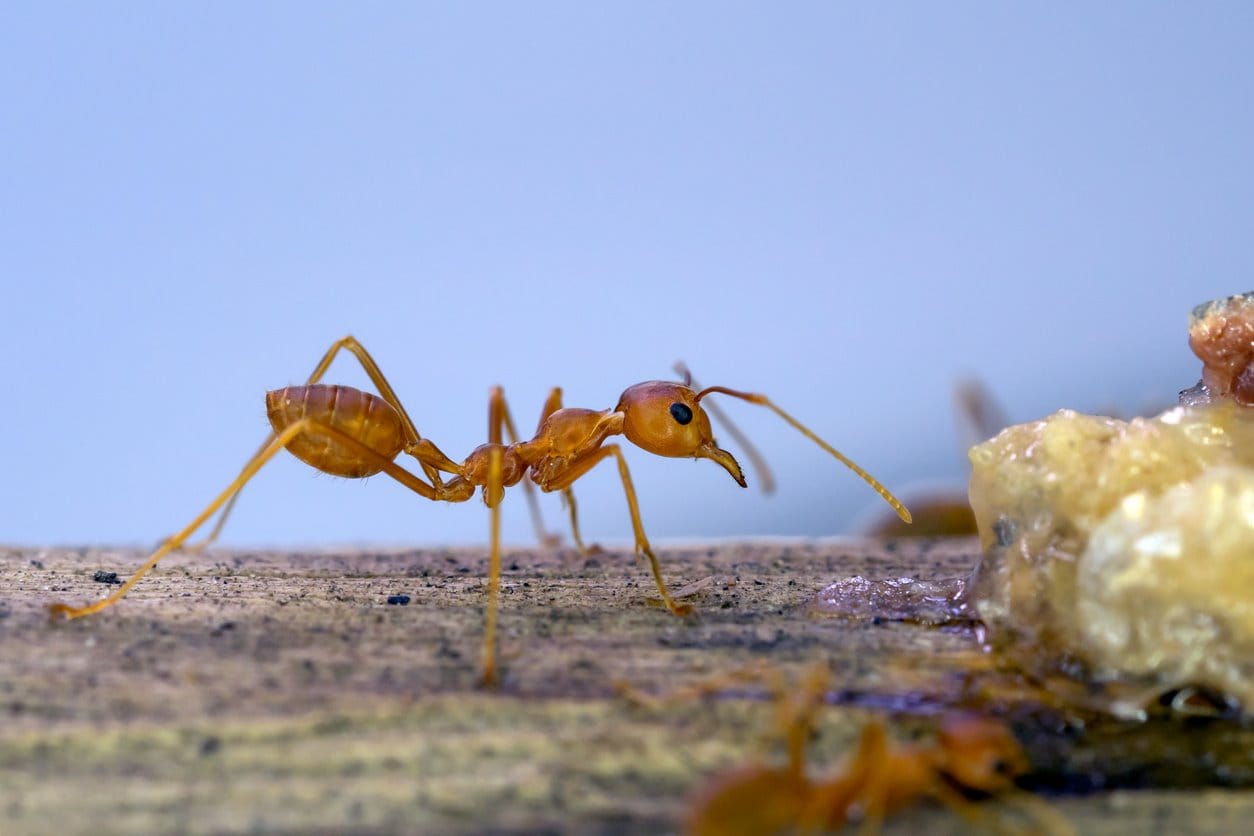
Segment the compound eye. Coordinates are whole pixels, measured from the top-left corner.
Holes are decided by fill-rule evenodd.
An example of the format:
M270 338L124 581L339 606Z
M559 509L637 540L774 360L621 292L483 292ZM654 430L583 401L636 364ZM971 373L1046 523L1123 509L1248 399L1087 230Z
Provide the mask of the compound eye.
M671 404L669 408L670 413L677 423L684 425L689 424L693 418L693 412L691 408L683 403L677 402Z

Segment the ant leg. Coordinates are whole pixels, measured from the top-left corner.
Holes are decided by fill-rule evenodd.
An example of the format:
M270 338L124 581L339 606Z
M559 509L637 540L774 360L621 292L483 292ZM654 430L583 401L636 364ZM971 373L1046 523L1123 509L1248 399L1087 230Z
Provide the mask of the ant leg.
M186 545L182 550L193 553L202 553L217 540L236 504L243 487L242 482L222 508L214 525L209 534L200 540ZM249 460L250 462L262 453L269 445L276 435L272 431L263 443Z
M501 388L497 386L492 388L490 395L489 420L489 443L502 443L501 431L503 427L510 444L518 444L519 438ZM544 525L535 486L528 474L523 477L522 483L538 542L547 547L558 547L562 541L559 534L549 532ZM563 500L569 513L573 539L580 554L585 558L600 551L596 545L590 548L585 545L580 533L573 490L568 487L562 491ZM551 414L561 408L562 389L555 386L550 392L543 406L538 426Z
M663 602L672 613L679 616L685 616L693 613L693 606L677 603L670 595L662 576L659 562L652 549L644 532L636 496L628 467L619 445L609 444L592 452L583 460L574 462L560 480L553 484L550 489L565 489L604 459L612 455L617 459L618 467L632 520L636 553L645 555L649 562L652 574Z
M581 536L578 520L575 497L571 488L567 488L562 491L562 499L568 511L573 540L581 555L586 558L601 552L601 547L594 543L590 546L586 546Z
M489 443L501 444L503 427L511 444L518 444L519 437L504 397L503 390L500 386L493 386L490 393L488 431ZM550 532L545 528L534 484L528 474L524 474L522 482L531 518L538 542L546 548L554 548L560 545L561 539L559 534Z
M416 476L360 442L336 429L309 418L304 418L292 424L276 435L248 462L238 476L196 517L181 531L161 544L142 566L112 594L91 604L79 607L58 603L49 606L52 615L61 615L68 619L74 619L98 612L116 603L166 555L180 546L220 508L230 500L270 460L289 443L302 433L313 430L355 450L363 458L379 465L381 470L412 490L431 500L458 501L469 498L472 488L468 485L464 495L451 496L446 492L439 492Z
M864 818L860 832L875 832L883 818L883 784L888 748L885 728L879 720L872 720L865 725L855 751L838 773L832 777L814 782L812 793L800 817L801 833L837 831L848 822L851 812L860 811Z
M815 728L817 716L826 706L825 698L830 680L830 671L825 663L817 661L793 687L778 674L771 680L777 706L776 720L786 747L790 772L798 777L805 774L806 750Z
M183 551L198 554L204 551L216 541L225 525L226 521L234 509L235 504L237 503L240 491L238 489L223 507L214 525L208 534L199 541L188 543L183 547Z
M865 836L879 832L887 811L889 787L895 776L889 774L889 746L887 730L881 720L870 720L864 728L856 751L845 772L845 786L841 787L843 809L837 811L829 809L834 821L845 822L855 802L860 806L863 819L858 833Z
M353 336L349 335L338 340L330 346L303 385L314 385L322 379L334 359L341 350L347 350L355 356L380 394L400 415L407 442L405 451L419 461L428 480L435 486L441 485L440 471L458 473L457 466L430 441L420 437L413 422L376 362L366 349ZM204 539L188 546L187 550L197 552L202 551L214 543L220 534L237 501L237 496L232 496L222 509L220 516L211 531ZM266 449L275 436L270 432L253 458Z
M340 350L345 350L353 354L381 395L399 414L410 444L406 449L419 446L420 442L426 442L420 446L430 457L441 456L452 468L441 468L448 472L459 473L457 465L446 457L432 444L420 436L411 418L374 359L355 337L348 335L332 344L309 377L305 385L315 384L321 379ZM414 456L421 461L427 479L438 487L441 482L437 466L419 456Z
M958 382L954 387L953 394L962 449L967 449L993 437L1011 423L986 386L978 379L970 378Z
M600 547L595 544L591 546L586 546L581 536L578 520L577 507L572 487L567 486L561 493L564 504L568 512L573 541L581 555L584 559L600 552ZM537 426L537 433L539 428L550 415L562 407L562 388L554 387L550 392L544 404Z
M657 695L650 694L624 680L616 680L613 684L615 692L629 702L644 709L659 711L683 703L706 698L733 687L776 682L776 672L763 660L758 660L730 670L710 675L697 681L677 688L670 692ZM772 685L767 689L782 695L782 691Z
M561 387L553 387L550 391L542 407L541 414L537 424L537 433L539 428L551 414L562 408L562 391Z
M617 444L607 445L603 450L615 456L632 519L637 551L645 554L649 561L651 570L661 598L669 610L677 616L687 616L695 610L691 605L677 603L671 598L662 576L659 562L646 538L641 519L636 495L626 460Z
M488 480L485 497L496 498L490 507L490 546L487 599L485 614L485 638L481 684L485 687L494 687L497 683L495 659L496 639L496 628L500 581L500 505L502 490L503 449L498 446L490 450Z

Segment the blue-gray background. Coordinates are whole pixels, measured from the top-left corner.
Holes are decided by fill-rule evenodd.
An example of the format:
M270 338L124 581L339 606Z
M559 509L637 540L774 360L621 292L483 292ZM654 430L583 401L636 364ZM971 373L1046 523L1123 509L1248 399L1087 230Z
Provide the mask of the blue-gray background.
M981 376L1017 421L1062 408L1132 412L1164 405L1199 375L1184 338L1189 307L1254 285L1254 4L724 3L192 4L119 2L5 4L0 11L0 335L4 391L0 541L16 543L149 543L182 525L235 474L265 434L263 391L302 380L331 341L351 331L373 351L424 433L458 458L484 439L488 385L503 383L518 421L530 427L550 385L565 386L567 405L610 407L624 387L687 360L702 381L766 392L894 488L964 479L949 395L958 376ZM629 449L647 529L655 538L847 532L879 502L859 481L762 409L727 403L774 463L782 487L773 499L739 489L712 463L657 459ZM481 505L431 505L383 478L361 483L323 477L285 456L254 480L224 541L236 544L484 542L488 518ZM577 485L589 537L613 543L631 535L616 472L603 466ZM518 544L531 539L521 495L510 494L505 537ZM354 363L339 361L330 380L365 383ZM551 526L562 522L556 497L545 497Z

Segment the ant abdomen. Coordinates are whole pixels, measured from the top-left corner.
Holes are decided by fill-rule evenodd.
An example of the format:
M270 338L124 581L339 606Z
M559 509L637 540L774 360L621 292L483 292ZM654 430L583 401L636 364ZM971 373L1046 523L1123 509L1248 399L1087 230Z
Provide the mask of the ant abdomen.
M356 440L390 461L404 448L404 436L400 416L392 406L378 396L348 386L317 384L291 387L266 392L267 417L277 434L304 417L336 429ZM286 445L290 452L304 462L328 474L351 478L368 477L381 471L380 459L365 459L359 452L314 429L299 434Z

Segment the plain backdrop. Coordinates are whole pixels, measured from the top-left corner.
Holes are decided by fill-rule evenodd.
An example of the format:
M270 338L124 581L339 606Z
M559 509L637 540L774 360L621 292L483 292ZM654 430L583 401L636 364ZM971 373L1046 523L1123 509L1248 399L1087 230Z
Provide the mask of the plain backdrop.
M606 409L632 382L668 376L682 357L702 382L765 392L901 494L923 483L962 486L967 473L950 399L959 377L982 378L1014 421L1035 419L1061 407L1125 414L1167 406L1200 372L1184 341L1191 306L1254 285L1254 3L1050 3L214 3L5 3L0 9L0 368L4 386L0 542L23 544L150 543L182 526L231 479L265 435L264 391L303 380L332 340L352 332L373 352L423 432L458 459L485 439L488 386L502 383L517 421L530 429L549 386L563 385L567 404ZM773 498L740 489L713 463L660 459L628 449L647 530L654 538L843 534L883 506L855 477L765 410L728 400L725 405L770 458L781 484ZM354 482L320 475L285 454L250 485L223 542L236 545L485 543L489 525L482 504L432 505L383 477ZM615 468L603 465L576 485L588 539L623 543L631 532ZM505 539L524 545L533 537L519 492L506 498ZM364 386L355 363L339 360L329 380ZM544 496L550 527L563 522L557 497Z

